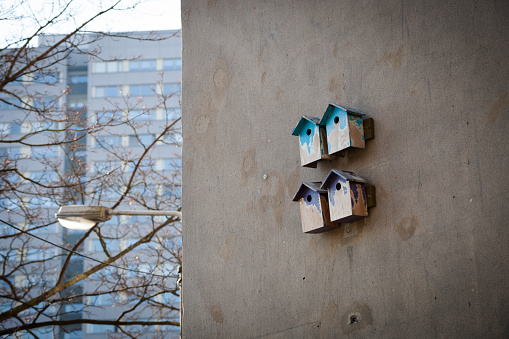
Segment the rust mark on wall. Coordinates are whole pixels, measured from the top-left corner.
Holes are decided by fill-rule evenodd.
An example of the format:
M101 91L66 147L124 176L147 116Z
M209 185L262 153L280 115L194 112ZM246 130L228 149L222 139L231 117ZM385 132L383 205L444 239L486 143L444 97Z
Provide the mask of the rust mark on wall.
M207 115L200 115L196 120L194 127L195 127L195 131L199 134L205 133L207 130L210 124L210 117Z
M245 185L249 179L253 176L256 170L257 166L256 156L256 152L254 148L250 148L245 154L242 162L241 175L242 185Z
M210 307L210 314L213 319L218 323L223 323L224 319L224 317L221 306L217 304Z
M413 216L409 217L407 217L402 220L397 226L397 232L399 236L400 236L402 240L406 241L413 237L419 225L419 223L417 217Z
M334 324L336 316L338 311L338 307L336 303L332 301L329 301L327 305L322 314L322 321L321 319L322 328L326 329Z
M261 83L263 84L264 83L267 72L263 72L261 78Z
M275 93L275 97L274 97L276 101L278 101L280 97L280 95L282 92L281 88L278 85Z
M487 124L488 123L490 123L496 120L503 113L509 108L509 91L506 91L495 100L489 107L486 113Z
M404 45L401 45L397 50L387 51L384 53L380 59L380 61L386 63L391 66L391 68L395 71L399 70L402 64L403 58L404 57L406 53Z
M287 192L288 196L292 196L292 195L296 186L297 188L300 182L300 167L297 166L287 177L286 180L286 184Z
M335 58L339 58L338 50L339 52L339 50L337 42L334 46L333 51L333 55Z
M232 233L226 237L221 250L221 256L227 261L231 258L234 252L236 244L236 234Z
M334 76L336 77L331 78L329 84L329 92L333 95L336 102L340 102L342 87L341 80L339 76Z
M373 321L372 312L371 308L367 305L362 303L357 302L353 302L344 313L341 319L341 326L345 335L348 335L372 325Z
M270 222L269 211L272 211L273 219L278 229L282 228L283 220L285 193L285 183L276 171L270 171L268 174L263 186L263 190L268 193L261 195L255 206L256 209L255 214L268 218L267 222Z

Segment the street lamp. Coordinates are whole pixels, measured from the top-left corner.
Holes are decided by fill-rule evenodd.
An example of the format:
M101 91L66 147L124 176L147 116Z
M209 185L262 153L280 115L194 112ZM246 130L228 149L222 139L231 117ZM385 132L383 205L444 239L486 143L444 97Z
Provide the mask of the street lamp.
M174 216L180 219L182 218L182 213L178 211L152 211L148 210L142 211L131 211L113 210L109 208L101 206L68 205L66 206L62 206L55 215L62 226L70 229L87 230L93 227L96 223L103 222L110 220L113 215L139 215L162 216Z

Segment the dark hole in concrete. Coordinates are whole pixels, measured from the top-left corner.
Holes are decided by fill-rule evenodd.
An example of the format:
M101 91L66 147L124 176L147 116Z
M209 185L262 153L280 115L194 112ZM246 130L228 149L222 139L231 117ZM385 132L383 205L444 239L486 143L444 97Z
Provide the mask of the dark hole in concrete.
M336 190L341 190L341 183L338 182L336 185Z
M352 315L351 317L350 315L350 324L354 324L357 323L358 319L357 321L357 317L356 315Z
M339 118L337 115L334 119L334 123L337 124L339 122Z
M306 133L308 136L311 135L311 129L307 129Z
M303 280L305 280L305 277L303 277Z
M310 196L309 194L306 199L307 199L308 202L311 202L312 198L311 194Z

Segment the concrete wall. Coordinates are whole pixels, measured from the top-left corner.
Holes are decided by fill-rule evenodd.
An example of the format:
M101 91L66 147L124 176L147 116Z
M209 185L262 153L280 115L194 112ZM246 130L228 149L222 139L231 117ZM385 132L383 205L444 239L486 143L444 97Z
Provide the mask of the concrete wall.
M288 338L377 337L381 338L466 337L509 337L509 173L509 73L508 69L509 3L505 1L273 1L185 0L182 4L183 36L183 212L183 335L187 338ZM327 233L310 235L301 232L299 206L290 200L302 181L322 180L331 168L353 171L377 187L377 206L369 211L369 217ZM297 138L290 133L302 115L321 116L330 102L356 107L375 120L376 136L364 150L349 151L345 158L320 163L316 169L300 168ZM357 316L352 325L350 315Z

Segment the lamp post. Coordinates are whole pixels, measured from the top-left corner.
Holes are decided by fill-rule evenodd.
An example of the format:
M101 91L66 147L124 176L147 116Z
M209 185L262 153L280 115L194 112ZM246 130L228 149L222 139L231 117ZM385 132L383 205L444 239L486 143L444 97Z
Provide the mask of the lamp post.
M109 208L101 206L66 205L68 206L62 206L55 215L62 226L70 229L87 230L93 227L96 223L103 222L110 220L113 215L139 215L162 216L174 216L180 219L182 218L182 213L178 211L148 211L150 210L141 211L113 210Z

